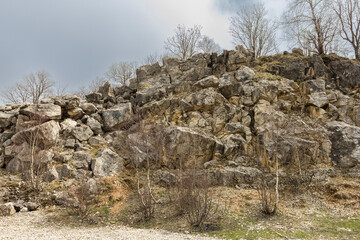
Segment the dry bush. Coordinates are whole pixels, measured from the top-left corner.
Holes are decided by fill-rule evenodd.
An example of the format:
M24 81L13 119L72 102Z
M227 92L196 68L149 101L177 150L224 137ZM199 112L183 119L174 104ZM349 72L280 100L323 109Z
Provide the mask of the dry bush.
M123 130L123 134L120 134L115 142L114 147L127 161L127 165L131 166L136 171L136 188L138 200L138 211L141 215L142 220L149 221L154 216L155 208L157 202L154 198L152 188L151 169L158 169L162 161L163 153L162 142L164 138L164 131L165 127L161 125L155 125L149 122L145 122L140 112L134 109L134 117L132 122L128 126L124 126Z
M269 215L273 215L275 214L277 210L278 198L277 196L273 196L275 195L268 185L265 179L263 177L258 187L258 193L261 204L261 210L264 214Z
M142 219L146 221L147 221L151 220L153 216L155 211L155 207L157 202L154 197L153 194L151 186L152 183L150 177L150 170L148 167L146 176L146 180L143 181L143 185L141 187L141 179L138 175L137 178L137 190L139 201L139 210L142 214Z
M22 141L27 143L27 147L25 150L28 160L22 162L23 175L25 179L29 180L30 186L33 190L40 190L43 176L47 169L49 163L46 158L46 154L48 148L43 145L41 141L40 130L40 125L44 123L45 121L44 117L39 114L31 114L28 121L22 124L21 129L27 129L34 128L28 131L24 131L22 135Z
M196 169L192 169L185 173L181 171L176 182L175 191L175 202L179 211L179 214L184 214L187 221L192 227L203 228L205 223L215 214L217 213L218 208L211 197L209 189L209 183L207 174L199 174Z
M279 133L277 129L276 133L274 153L272 159L275 164L275 174L276 178L275 189L273 190L270 188L264 174L266 172L271 172L271 169L269 163L270 160L267 154L267 150L264 146L260 147L260 138L257 139L256 148L256 152L258 157L259 157L263 174L262 175L257 189L259 197L261 204L261 212L267 215L274 215L277 210L279 199L279 161L277 153L278 147L278 139Z
M89 193L87 185L86 178L84 177L80 182L78 186L71 190L71 194L77 202L76 206L68 206L68 213L69 215L73 215L78 217L82 220L85 220L89 218L92 208L94 202L96 197L95 194Z

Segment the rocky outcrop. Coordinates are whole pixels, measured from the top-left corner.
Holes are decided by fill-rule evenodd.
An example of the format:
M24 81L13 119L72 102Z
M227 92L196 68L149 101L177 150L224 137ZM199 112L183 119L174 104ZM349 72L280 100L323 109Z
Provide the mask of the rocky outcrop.
M358 92L358 62L334 56L305 56L299 51L254 59L251 51L239 47L235 50L225 51L221 54L198 54L185 61L165 56L162 67L158 63L137 68L137 77L131 80L129 86L114 87L108 82L96 92L86 95L85 101L73 95L44 98L39 105L22 104L0 107L0 166L12 173L20 173L29 162L29 137L38 133L38 148L47 153L46 162L48 166L44 176L45 181L66 181L70 178L80 179L93 177L88 182L89 193L96 190L96 179L121 173L124 168L146 167L149 159L150 168L165 168L169 173L165 175L171 180L171 171L180 167L187 169L194 168L206 170L211 174L213 184L231 186L255 183L263 168L270 172L274 170L275 158L279 160L281 171L285 174L332 168L354 172L359 167L360 111L360 96ZM62 202L65 197L59 194L57 201Z

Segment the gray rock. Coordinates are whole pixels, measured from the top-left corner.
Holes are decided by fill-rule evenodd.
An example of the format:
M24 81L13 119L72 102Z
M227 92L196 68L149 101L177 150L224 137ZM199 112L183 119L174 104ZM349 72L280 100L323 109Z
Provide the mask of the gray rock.
M27 202L26 201L25 206L28 210L29 211L34 211L38 209L39 208L39 204L34 202Z
M321 79L316 79L314 80L309 80L305 82L300 86L303 86L305 88L304 91L305 94L310 94L316 92L325 92L326 88L325 87L325 80Z
M117 154L108 148L103 149L93 161L92 159L91 168L95 177L100 177L111 176L116 174L122 171L123 167L123 164L124 160Z
M219 106L223 105L226 101L226 100L223 95L219 94L214 88L208 88L201 90L187 96L183 99L182 104L182 108L186 111L195 111L199 110L204 111L209 111L214 110L215 106Z
M71 176L71 174L72 170L70 166L66 164L65 164L61 166L59 173L60 177L59 175L60 179L62 179L67 178Z
M1 204L0 207L0 216L10 216L16 213L16 211L14 207L13 203L4 203L6 204Z
M75 147L75 139L66 139L64 145L64 147L73 148Z
M45 120L60 120L61 118L61 107L57 105L51 104L32 104L25 108L20 109L20 113L25 115L31 118L32 119L37 119L39 118Z
M235 76L237 80L242 82L247 80L251 80L255 75L255 73L251 68L244 66L240 66L240 68L236 71Z
M102 127L101 123L94 118L90 117L89 117L86 122L86 125L90 127L93 132L97 135L101 134L103 133L102 128Z
M94 103L100 103L100 102L102 98L102 94L97 92L92 92L94 93L91 93L85 96L87 102Z
M88 142L91 146L102 145L106 144L106 142L104 138L100 136L95 136L91 137L88 141Z
M98 188L96 180L94 178L90 178L85 184L85 190L86 194L91 195L98 193Z
M75 95L61 95L63 96L58 96L50 97L52 100L54 104L58 105L63 108L67 111L71 109L78 108L81 101L81 98Z
M80 169L89 170L89 168L91 161L93 157L92 154L80 151L81 152L75 152L73 156L73 159L72 164L75 168Z
M82 103L81 102L80 107L87 115L90 115L96 112L98 111L96 110L98 110L94 104L90 103Z
M0 112L0 128L5 128L9 126L10 124L11 126L11 120L14 115L15 117L15 114L13 113L4 112Z
M133 115L132 111L132 107L131 103L126 103L115 106L114 108L106 110L103 111L102 116L103 116L104 128L107 131L112 131L117 130L121 128L127 124L132 120L132 115Z
M87 141L90 137L94 135L94 134L90 127L86 125L81 124L81 125L74 128L73 129L71 132L74 137L80 141Z
M34 134L37 133L39 137L38 144L44 148L45 149L51 147L55 145L59 136L60 131L60 127L58 123L53 120L52 120L37 126L33 127L17 133L11 138L12 142L16 144L17 145L19 145L26 141L26 140L30 134Z
M67 111L68 116L72 119L76 120L81 119L84 115L84 111L80 108L76 107L78 108L74 108Z
M51 167L45 172L43 180L47 182L53 182L51 181L57 180L59 179L59 175L55 167L53 166Z
M171 168L176 168L179 163L178 161L180 157L184 157L183 162L183 167L186 168L197 166L201 168L205 162L212 160L216 160L217 155L223 151L223 146L221 142L215 137L202 131L197 131L194 129L184 127L171 126L167 128L166 127L165 132L164 147L166 155L164 159L164 164Z
M77 122L69 118L66 119L60 123L61 129L63 130L67 130L71 131L72 129L76 127L77 123Z
M343 168L350 168L354 167L360 163L360 128L355 126L350 125L343 122L333 121L335 122L328 122L327 127L330 132L330 139L332 143L331 152L331 159L338 167Z
M202 88L205 88L214 87L214 88L218 87L220 82L218 78L214 76L210 76L200 80L194 84L194 86Z
M311 104L315 106L320 108L325 106L325 105L329 104L329 99L328 101L327 94L324 92L315 92L309 95L309 97L308 104Z
M104 84L105 85L101 87L101 90L102 96L105 101L114 99L115 95L114 96L114 91L110 83L108 81Z

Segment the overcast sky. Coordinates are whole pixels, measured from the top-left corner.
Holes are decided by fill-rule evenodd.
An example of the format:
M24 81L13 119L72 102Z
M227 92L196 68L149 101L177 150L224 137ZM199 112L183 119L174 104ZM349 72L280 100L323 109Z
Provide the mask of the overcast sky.
M70 91L86 85L98 76L103 75L111 64L121 61L136 61L140 62L148 55L156 52L159 54L163 52L163 45L166 38L172 35L174 30L179 23L189 26L196 24L203 26L203 33L211 37L225 49L234 49L229 32L229 18L243 5L252 4L257 0L112 0L0 0L0 91L4 91L8 87L28 74L43 69L50 73L53 81L62 86L66 86ZM271 17L279 17L285 6L286 0L266 0L265 3Z

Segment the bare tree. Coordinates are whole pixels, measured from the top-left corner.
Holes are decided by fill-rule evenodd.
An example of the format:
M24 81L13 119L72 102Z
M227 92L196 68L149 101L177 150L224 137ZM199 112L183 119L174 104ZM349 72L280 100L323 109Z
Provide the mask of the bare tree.
M220 54L222 50L219 44L216 43L213 38L211 38L207 36L203 36L199 41L197 45L197 47L201 52L206 53L214 53L212 52L218 53Z
M198 25L194 25L194 26L190 28L186 28L188 27L182 25L178 25L173 36L169 38L165 41L165 45L164 47L167 52L171 55L181 59L184 60L188 58L193 56L196 52L196 50L197 44L201 37L201 31L202 27Z
M163 61L162 60L163 55L156 53L148 55L147 55L143 61L143 64L146 65L152 65L158 62L159 64Z
M237 44L244 45L248 49L253 50L256 58L276 51L277 47L276 42L276 25L268 19L266 18L267 12L263 3L258 3L253 5L250 7L242 7L238 13L234 16L230 18L230 32L233 38L234 44L239 45Z
M14 85L1 94L5 102L13 103L15 104L29 101L34 104L38 104L41 98L49 95L53 92L54 84L50 79L50 75L46 71L42 70L35 73L30 73L29 75L25 76L23 82L18 82Z
M30 95L25 86L23 83L16 83L15 86L12 86L1 93L2 99L3 97L4 102L16 104L28 101L30 97Z
M283 16L283 21L282 23L286 31L287 39L299 45L309 53L325 54L334 49L333 44L337 36L338 30L338 23L337 19L334 15L333 11L331 11L331 0L290 0Z
M40 100L40 98L52 93L54 85L54 82L50 81L50 74L43 70L35 73L36 74L32 73L26 76L25 77L25 85L30 94L30 100L31 100L33 104L38 104Z
M121 63L112 64L109 69L105 74L106 77L111 81L113 81L122 85L126 86L129 80L135 76L136 69L137 67L137 63L135 62L119 62Z
M360 60L360 5L358 0L336 0L333 5L333 9L338 17L339 21L340 29L340 34L341 38L349 43L352 47L354 51L355 58Z

